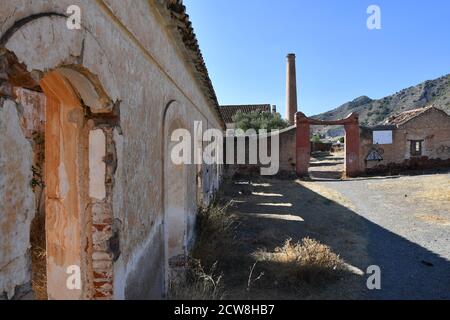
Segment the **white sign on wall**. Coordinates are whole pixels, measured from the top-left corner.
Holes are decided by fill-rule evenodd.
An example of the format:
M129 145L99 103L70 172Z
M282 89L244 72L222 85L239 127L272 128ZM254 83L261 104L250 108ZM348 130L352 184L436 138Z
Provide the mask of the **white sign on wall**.
M373 131L373 144L392 144L393 140L392 135L392 130L384 130L382 131Z

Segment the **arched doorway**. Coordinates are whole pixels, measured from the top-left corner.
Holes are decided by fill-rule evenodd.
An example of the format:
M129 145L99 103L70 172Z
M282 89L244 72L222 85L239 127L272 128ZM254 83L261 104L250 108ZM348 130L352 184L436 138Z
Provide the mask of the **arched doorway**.
M45 170L46 192L45 202L46 220L47 266L47 291L50 299L81 299L85 290L86 274L80 272L86 270L85 260L81 249L85 240L85 220L84 211L87 201L88 178L86 174L88 167L88 130L84 116L84 111L80 101L69 82L55 70L47 74L41 81L41 86L46 97L46 114L45 137L46 144L45 157ZM80 281L77 285L74 278L73 288L68 282L68 271L81 276Z
M118 121L118 111L107 107L113 105L107 97L103 95L104 91L92 83L87 76L74 69L65 67L46 73L39 83L46 97L45 152L45 170L46 192L45 202L47 258L47 290L49 299L82 299L111 298L113 294L113 263L120 253L115 241L112 201L116 155L113 138L113 131Z
M164 161L164 216L166 269L166 290L171 281L182 275L182 272L185 266L185 262L187 250L187 218L188 204L187 200L188 176L187 164L180 164L174 163L171 158L172 149L179 141L171 141L172 132L177 129L184 129L186 128L182 122L178 120L173 120L168 123L165 136Z
M108 56L92 33L85 28L75 31L66 28L66 17L61 14L43 12L19 19L19 14L10 16L18 18L0 37L0 66L3 75L8 75L0 80L0 94L17 103L17 90L23 89L42 97L45 111L45 127L42 133L45 146L42 174L45 187L44 205L45 229L39 227L37 232L46 233L46 290L50 299L83 299L112 297L113 260L117 257L117 245L111 243L113 232L112 190L114 183L114 167L117 160L112 133L115 127L119 125L118 104L111 101L110 96L118 101L118 93L113 72L102 68L96 57L101 57L102 62L109 66ZM76 276L80 274L79 284L69 276Z
M102 113L98 111L105 107L107 98L98 94L99 89L89 80L88 76L70 67L58 68L41 75L38 82L26 71L26 67L18 62L13 53L8 53L11 93L7 99L16 103L22 110L19 114L22 124L23 135L31 142L34 153L33 166L29 166L33 173L33 179L31 183L36 201L36 210L30 232L32 272L31 271L35 299L85 299L112 296L112 266L105 269L94 264L97 256L104 262L109 259L112 263L114 252L109 252L108 242L112 233L112 211L111 198L113 183L112 173L116 157L112 139L112 131L119 118L115 111ZM38 245L40 258L34 254ZM18 72L20 77L14 78Z
M175 164L170 157L172 148L178 143L170 140L170 133L177 129L183 128L180 122L174 121L169 128L169 138L166 144L166 152L164 176L165 186L165 221L167 228L167 251L169 259L169 265L171 259L172 259L185 254L186 250L186 219L187 203L186 199L187 191L187 175L186 164Z

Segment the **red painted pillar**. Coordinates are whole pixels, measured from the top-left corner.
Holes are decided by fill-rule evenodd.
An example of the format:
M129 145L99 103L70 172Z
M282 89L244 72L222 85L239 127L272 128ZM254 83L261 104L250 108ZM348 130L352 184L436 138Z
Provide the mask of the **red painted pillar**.
M351 116L353 121L345 125L345 173L347 177L354 177L359 175L360 171L359 151L360 143L360 132L359 127L358 116L355 114Z
M301 177L308 176L308 172L310 159L310 127L308 119L303 113L297 111L296 116L296 174Z

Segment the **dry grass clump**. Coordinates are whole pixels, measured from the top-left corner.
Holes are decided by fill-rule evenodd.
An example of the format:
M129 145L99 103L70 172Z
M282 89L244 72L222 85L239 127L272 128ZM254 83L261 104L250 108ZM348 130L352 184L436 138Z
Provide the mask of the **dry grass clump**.
M272 275L279 281L287 282L294 286L298 284L298 281L303 281L309 283L319 283L320 281L336 277L345 269L345 264L343 260L331 250L331 248L313 239L305 238L301 242L293 243L291 239L286 240L284 246L276 248L273 253L261 250L257 251L254 255L257 260L262 262Z
M31 250L32 262L33 260L32 267L32 275L33 273L32 282L32 286L36 301L37 300L48 300L47 293L47 286L46 263L46 250L38 246L33 246Z
M197 217L197 236L195 245L192 251L192 256L202 262L202 264L208 267L212 267L216 262L224 260L222 255L228 255L232 249L236 242L235 237L235 232L238 225L236 216L229 214L227 211L230 205L229 203L225 205L220 205L216 202L207 208L201 209Z
M230 256L233 256L233 247L236 242L235 237L235 233L237 226L237 218L227 212L230 204L222 205L215 201L207 208L202 208L197 215L196 241L190 257L185 271L179 276L171 280L169 294L169 298L175 300L219 300L224 298L224 286L222 283L222 272L218 270L223 268L223 264L230 261Z
M34 298L37 300L48 300L47 292L46 255L45 222L45 210L42 201L41 203L42 193L37 202L37 208L36 215L32 222L30 236L31 247L32 287L34 294Z
M233 216L226 212L231 204L232 203L228 203L224 205L219 205L216 201L213 204L206 208L202 208L198 214L197 219L197 225L199 237L210 237L213 232L215 237L222 236L228 236L233 230L234 224L237 219Z
M188 266L182 276L171 280L169 290L169 299L174 300L221 300L224 296L224 291L221 280L222 280L222 274L217 271L217 263L213 264L209 270L205 271L199 260L194 259L190 259Z

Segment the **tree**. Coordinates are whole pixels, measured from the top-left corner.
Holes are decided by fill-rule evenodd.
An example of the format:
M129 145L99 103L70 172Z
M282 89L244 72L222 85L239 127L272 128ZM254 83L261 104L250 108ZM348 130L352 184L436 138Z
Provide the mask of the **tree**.
M258 111L254 111L249 113L245 113L241 111L239 111L233 116L233 120L236 125L236 129L241 129L245 131L249 129L253 129L257 131L261 129L266 129L267 131L286 128L289 125L287 121L283 119L279 113L275 113Z
M321 142L321 138L319 134L314 134L311 139L311 142L319 143Z

